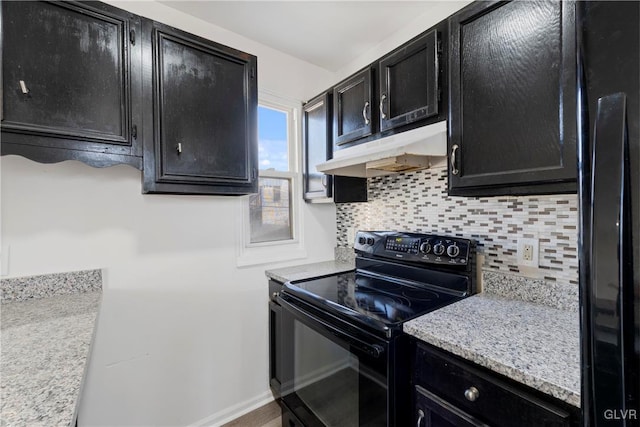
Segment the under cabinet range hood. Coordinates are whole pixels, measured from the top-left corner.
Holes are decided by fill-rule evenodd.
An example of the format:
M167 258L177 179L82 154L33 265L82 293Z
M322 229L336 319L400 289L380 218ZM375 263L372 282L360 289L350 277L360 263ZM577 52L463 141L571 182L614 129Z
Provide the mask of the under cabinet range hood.
M328 161L317 165L316 169L320 172L331 175L358 177L372 177L429 168L431 163L431 157L447 157L447 122L443 121L434 124L421 127L334 152L334 158Z

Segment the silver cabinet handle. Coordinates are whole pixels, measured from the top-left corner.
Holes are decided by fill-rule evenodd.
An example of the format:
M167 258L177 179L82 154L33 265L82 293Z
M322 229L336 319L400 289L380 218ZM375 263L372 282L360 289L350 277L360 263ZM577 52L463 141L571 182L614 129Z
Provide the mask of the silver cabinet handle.
M387 94L382 94L380 101L379 107L382 119L386 119L387 116L386 115L384 112L384 102L387 96L385 95Z
M465 389L464 395L467 400L472 402L478 399L479 397L479 393L478 389L473 386L466 390Z
M275 299L279 297L279 292L273 292L272 295L273 298Z
M459 174L459 170L456 166L456 155L460 145L454 144L452 147L450 162L451 168L451 172L454 176Z
M28 88L26 86L25 82L22 80L20 80L19 83L21 90L23 94L28 94L29 92Z
M425 416L425 413L422 411L424 410L419 409L418 412L418 418L417 422L416 427L420 427L421 423Z
M177 153L180 154L182 153L182 144L180 143L178 143L176 147Z
M328 185L328 179L327 175L323 174L321 180L322 185L326 188Z
M365 121L365 125L369 125L370 121L367 115L367 108L368 108L370 104L369 101L366 101L363 108L362 113L363 117Z

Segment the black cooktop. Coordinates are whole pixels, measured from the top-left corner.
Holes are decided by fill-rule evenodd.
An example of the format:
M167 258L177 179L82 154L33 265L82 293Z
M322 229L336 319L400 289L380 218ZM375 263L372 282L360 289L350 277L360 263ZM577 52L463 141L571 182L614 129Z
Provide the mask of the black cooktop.
M398 328L404 322L461 299L460 296L433 289L423 285L413 285L406 283L355 272L351 272L305 281L287 283L285 292L307 301L316 307L320 306L337 315L345 314L352 318L359 318L369 325L373 322L379 325L379 329Z
M352 272L288 282L284 286L281 296L283 300L310 310L320 317L328 315L340 318L354 325L362 326L389 339L401 331L403 323L466 297L474 292L473 280L474 272L474 243L470 240L454 237L425 234L381 231L358 231L354 244L356 270Z

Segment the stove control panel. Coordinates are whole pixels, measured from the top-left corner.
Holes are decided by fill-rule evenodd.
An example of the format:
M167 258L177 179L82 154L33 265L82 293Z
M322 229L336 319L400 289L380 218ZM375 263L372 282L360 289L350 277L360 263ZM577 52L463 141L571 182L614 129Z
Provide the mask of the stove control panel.
M357 231L354 247L355 252L370 257L380 257L426 264L435 264L453 266L466 266L470 263L471 253L473 246L473 242L467 239L427 234L390 232L378 231Z

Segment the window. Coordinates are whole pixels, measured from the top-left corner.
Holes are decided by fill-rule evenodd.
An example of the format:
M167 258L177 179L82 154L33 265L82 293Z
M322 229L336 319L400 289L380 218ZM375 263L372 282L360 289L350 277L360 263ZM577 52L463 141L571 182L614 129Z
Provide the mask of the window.
M260 172L258 193L250 196L250 243L272 242L290 240L294 238L292 223L292 181L290 160L289 149L289 112L266 105L258 105L258 147Z
M241 214L243 219L241 232L242 236L237 262L239 266L301 258L306 256L301 237L302 220L298 204L302 198L299 173L297 149L299 137L298 118L301 103L284 99L261 91L259 95L258 124L259 191L242 199Z

